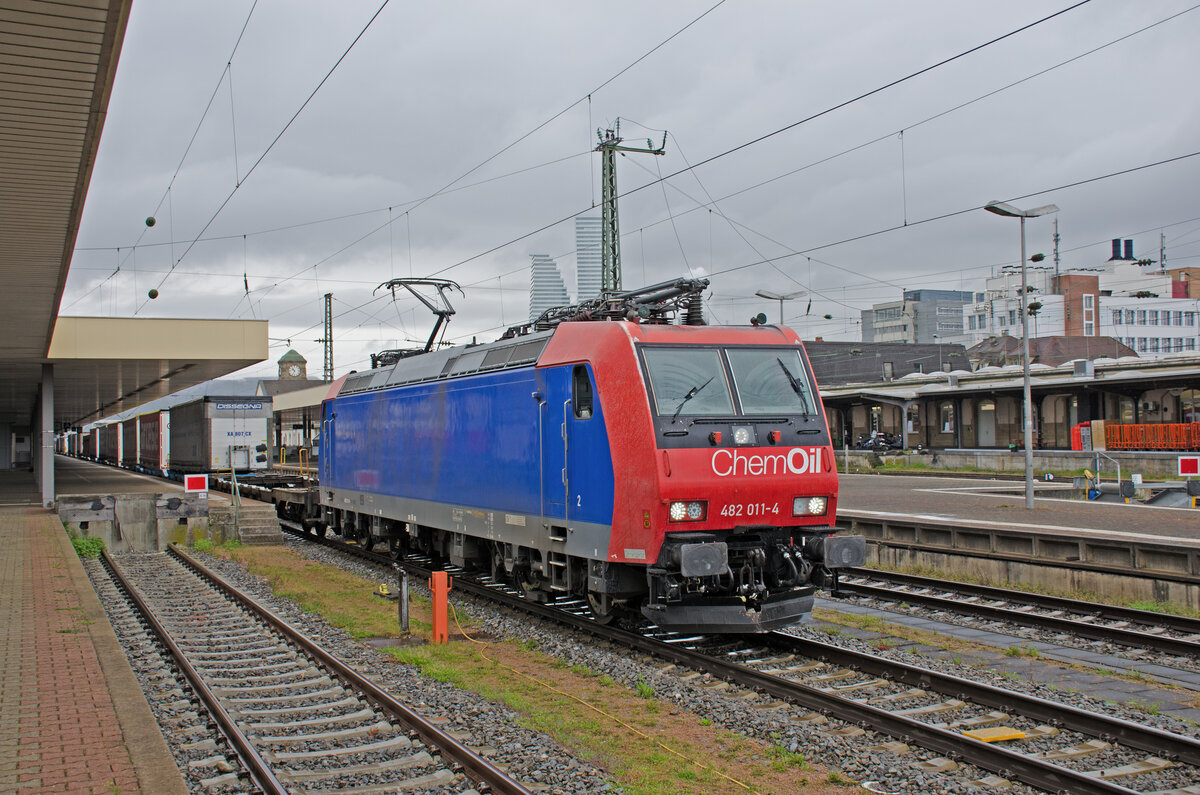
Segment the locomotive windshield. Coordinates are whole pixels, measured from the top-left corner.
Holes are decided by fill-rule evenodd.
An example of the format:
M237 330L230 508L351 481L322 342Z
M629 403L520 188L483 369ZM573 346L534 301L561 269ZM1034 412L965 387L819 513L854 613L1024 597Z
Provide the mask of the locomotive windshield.
M649 377L652 399L658 415L671 417L686 416L768 415L791 414L817 415L816 401L798 350L791 348L695 348L645 347L642 351ZM734 407L733 395L736 389L740 412ZM726 373L732 373L732 384Z
M645 348L644 356L651 383L651 387L657 413L666 416L692 415L728 415L734 413L730 389L718 350L699 348L664 348Z
M791 349L727 349L726 353L732 370L743 414L749 415L770 414L817 414L814 399L798 351Z

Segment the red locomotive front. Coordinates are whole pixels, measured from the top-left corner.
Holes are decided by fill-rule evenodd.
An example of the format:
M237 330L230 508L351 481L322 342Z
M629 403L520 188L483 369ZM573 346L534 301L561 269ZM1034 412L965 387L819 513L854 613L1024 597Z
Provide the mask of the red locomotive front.
M590 361L595 369L598 393L609 417L620 417L608 427L616 488L607 565L593 567L589 588L602 594L601 606L637 600L643 613L660 626L687 631L761 631L791 624L811 609L815 588L825 583L837 567L861 565L866 555L862 537L832 537L837 501L837 471L825 416L803 346L792 330L776 326L740 327L645 325L618 322L562 327L547 353L568 359L573 352Z

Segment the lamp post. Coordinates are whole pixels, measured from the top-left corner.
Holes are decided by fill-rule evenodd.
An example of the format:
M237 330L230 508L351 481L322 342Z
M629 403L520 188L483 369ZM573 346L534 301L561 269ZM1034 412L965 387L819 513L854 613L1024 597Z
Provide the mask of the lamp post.
M783 302L807 295L806 291L799 291L785 294L781 294L766 290L758 290L754 295L771 300L778 300L780 304L780 325L783 326Z
M1020 219L1020 245L1021 279L1020 308L1022 320L1023 362L1023 392L1025 483L1025 508L1034 509L1032 434L1032 407L1030 369L1029 334L1027 303L1028 299L1027 271L1025 237L1025 219L1058 212L1059 208L1052 204L1026 210L1022 210L1010 204L999 201L992 201L985 205L984 209L995 214L1007 217L1016 217Z
M933 334L932 337L938 347L939 364L938 367L939 372L943 371L942 349L940 340L942 335L937 334Z

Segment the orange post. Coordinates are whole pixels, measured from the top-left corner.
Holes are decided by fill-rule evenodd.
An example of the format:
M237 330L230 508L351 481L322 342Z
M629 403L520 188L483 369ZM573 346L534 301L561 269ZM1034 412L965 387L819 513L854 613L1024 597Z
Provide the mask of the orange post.
M429 582L429 586L432 593L432 642L436 644L448 643L448 593L453 583L445 572L434 572Z

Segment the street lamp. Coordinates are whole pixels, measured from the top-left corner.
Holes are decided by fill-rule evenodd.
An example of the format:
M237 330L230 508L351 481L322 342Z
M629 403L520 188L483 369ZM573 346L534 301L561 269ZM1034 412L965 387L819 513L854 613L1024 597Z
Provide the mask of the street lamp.
M1020 305L1022 321L1023 361L1023 403L1024 425L1025 487L1025 508L1034 509L1032 435L1032 411L1028 317L1027 304L1028 296L1025 236L1025 219L1058 212L1059 208L1052 204L1026 210L1022 210L1010 204L999 201L992 201L985 205L984 209L995 214L1007 217L1016 217L1020 219L1020 243L1021 279Z
M778 300L780 304L780 325L783 326L783 301L790 300L807 295L806 291L800 291L784 294L780 294L766 290L758 290L754 295L771 300Z

